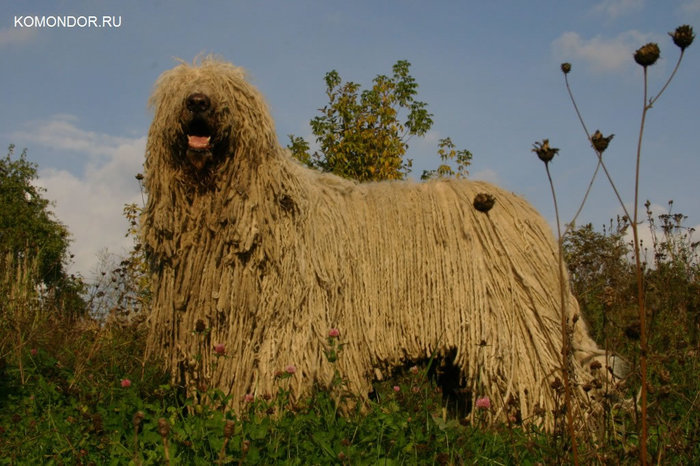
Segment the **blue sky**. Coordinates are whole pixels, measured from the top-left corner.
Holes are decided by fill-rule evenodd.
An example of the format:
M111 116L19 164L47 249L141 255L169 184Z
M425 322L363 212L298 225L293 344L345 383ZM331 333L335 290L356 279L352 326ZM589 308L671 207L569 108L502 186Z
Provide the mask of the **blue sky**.
M635 49L652 40L661 46L661 60L650 69L650 91L658 91L675 64L679 52L666 33L685 23L700 31L700 0L488 1L251 1L26 1L3 5L0 16L0 58L4 64L0 92L0 143L28 149L29 159L39 164L40 184L47 189L57 217L68 226L73 236L74 269L88 278L95 269L99 250L122 254L129 248L122 208L126 202L142 202L135 174L142 170L145 140L151 116L147 100L157 75L175 65L178 57L190 62L199 53L213 53L248 69L252 82L266 95L282 145L290 133L312 139L308 122L326 102L323 75L334 68L345 79L368 85L376 74L389 74L396 60L408 60L419 87L418 99L427 102L435 123L429 135L409 141L409 155L414 161L414 176L438 166L437 140L447 136L474 154L470 177L491 181L527 198L551 223L555 219L543 165L530 150L533 143L547 137L560 151L552 166L564 222L572 217L595 168L595 159L568 98L559 66L564 60L573 63L570 81L589 129L617 135L606 153L607 164L625 201L632 203L635 152L642 105L642 73L631 57ZM676 78L648 115L642 156L641 195L661 209L673 198L675 210L688 214L687 226L699 225L698 180L700 176L700 42L689 48ZM15 16L113 16L121 18L120 28L43 28L15 25ZM578 223L604 224L622 212L604 177L599 177Z

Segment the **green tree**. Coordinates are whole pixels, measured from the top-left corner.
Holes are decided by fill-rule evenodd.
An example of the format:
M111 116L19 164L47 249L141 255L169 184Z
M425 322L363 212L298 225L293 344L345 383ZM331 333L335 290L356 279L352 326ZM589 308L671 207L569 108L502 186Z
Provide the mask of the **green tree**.
M75 277L67 275L65 266L68 259L69 233L65 226L55 219L50 209L50 202L43 197L44 190L34 185L33 181L37 178L37 166L26 159L26 149L13 161L14 145L10 145L6 156L0 160L0 259L4 268L10 265L4 262L17 262L29 259L36 264L36 285L44 285L48 292L47 296L62 302L74 313L85 306L79 296L83 284Z
M288 146L294 157L311 167L361 181L404 179L411 169L412 160L404 158L408 148L408 141L413 135L422 136L432 127L432 115L428 112L426 103L416 100L418 84L409 72L410 63L403 60L394 63L392 76L380 75L374 78L372 88L361 91L359 84L349 81L344 83L338 73L334 70L326 74L325 81L329 103L320 109L321 115L314 118L310 122L319 150L311 154L309 143L300 137L289 135L290 141ZM441 141L441 148L447 158L461 156L458 161L466 162L458 173L466 175L466 167L471 156L467 157L468 151L455 151L452 143L448 138Z
M469 150L456 150L451 138L447 137L439 140L438 145L438 154L443 162L437 169L433 170L424 171L421 177L424 180L435 178L443 179L446 178L466 178L468 175L468 166L471 164L472 154ZM456 172L450 164L454 160L458 166Z

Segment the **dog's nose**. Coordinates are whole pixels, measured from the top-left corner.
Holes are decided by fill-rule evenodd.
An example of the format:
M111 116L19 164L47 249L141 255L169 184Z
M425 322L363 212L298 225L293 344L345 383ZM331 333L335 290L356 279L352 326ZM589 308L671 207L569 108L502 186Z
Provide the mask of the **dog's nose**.
M192 112L197 113L201 113L206 111L210 108L211 104L209 97L202 93L195 93L188 96L186 101L186 105L188 109Z

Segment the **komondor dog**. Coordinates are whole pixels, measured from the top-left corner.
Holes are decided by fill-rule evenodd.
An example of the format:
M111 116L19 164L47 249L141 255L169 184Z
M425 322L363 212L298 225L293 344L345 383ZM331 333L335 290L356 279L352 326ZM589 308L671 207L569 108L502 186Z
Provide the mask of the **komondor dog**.
M373 379L412 362L443 357L459 369L460 392L470 407L477 397L490 397L493 417L531 419L535 413L550 416L561 395L562 339L557 249L547 223L522 198L486 183L461 180L380 182L360 184L301 166L278 142L271 117L261 94L248 82L242 69L210 57L195 65L181 64L159 77L150 101L155 113L148 137L145 174L148 203L142 218L142 234L153 269L153 291L148 352L164 360L175 378L191 391L214 386L231 395L233 409L240 410L245 400L287 389L294 400L309 394L315 386L328 386L336 370L359 400L372 391ZM603 377L605 360L578 318L578 304L567 290L565 302L573 349L568 362L575 404L582 407L587 387ZM330 329L336 329L344 348L335 363L327 359Z

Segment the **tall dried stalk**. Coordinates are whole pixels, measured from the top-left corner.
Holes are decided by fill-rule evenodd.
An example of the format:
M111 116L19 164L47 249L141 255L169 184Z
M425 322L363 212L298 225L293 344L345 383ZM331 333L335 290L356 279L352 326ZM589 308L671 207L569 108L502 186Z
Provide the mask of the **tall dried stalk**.
M566 412L567 428L572 448L572 457L575 465L579 465L576 435L573 420L573 408L571 386L571 344L569 335L566 296L567 284L564 271L563 248L563 240L556 192L549 168L549 164L558 150L549 146L549 141L545 139L542 143L536 143L533 150L544 163L550 187L554 205L557 230L558 258L558 279L560 294L560 316L562 341L561 352L561 371L564 387L565 396L564 400Z
M573 419L573 411L571 389L570 370L571 344L569 336L567 313L565 294L567 285L564 272L563 245L563 238L561 230L559 213L556 195L548 163L544 163L551 190L555 212L557 228L557 233L559 272L559 282L561 309L562 355L562 375L565 391L565 400L567 423L572 449L572 455L575 466L579 464L577 448L577 442Z
M639 186L641 159L641 151L647 113L666 89L677 72L684 54L685 47L681 47L681 52L672 73L658 94L647 102L648 90L648 80L647 69L649 65L645 65L637 60L637 56L645 51L644 48L650 46L650 43L638 50L635 58L643 68L643 105L637 147L635 172L634 209L632 224L634 246L635 266L638 296L638 311L640 326L640 355L641 389L640 403L641 411L641 420L640 459L642 464L646 466L648 455L647 449L648 429L647 402L648 390L648 348L644 280L641 258L641 252L638 228L639 218L638 214L639 208ZM677 35L680 28L675 31Z

